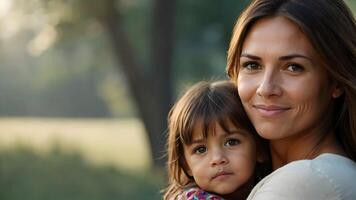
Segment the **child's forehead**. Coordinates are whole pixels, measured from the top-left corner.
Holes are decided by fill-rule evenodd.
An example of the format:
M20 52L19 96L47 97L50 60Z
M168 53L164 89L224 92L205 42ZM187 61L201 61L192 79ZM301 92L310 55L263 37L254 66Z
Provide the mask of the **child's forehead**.
M204 123L203 121L199 121L194 127L191 137L193 140L196 139L206 138L209 136L225 136L233 134L239 134L243 135L247 134L245 129L241 128L234 124L231 120L227 119L221 121L215 120L209 123Z

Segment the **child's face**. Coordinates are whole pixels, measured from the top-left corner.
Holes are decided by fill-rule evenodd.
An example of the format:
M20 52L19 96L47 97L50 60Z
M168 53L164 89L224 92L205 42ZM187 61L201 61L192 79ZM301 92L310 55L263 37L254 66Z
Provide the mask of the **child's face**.
M188 173L195 178L194 179L197 185L204 190L222 195L230 194L236 191L241 186L250 181L253 175L257 156L256 145L253 136L245 131L237 129L232 123L228 123L228 129L230 133L225 132L217 122L215 128L215 134L209 133L207 138L203 138L200 126L197 125L193 133L192 143L188 145L183 145L185 157L188 167Z

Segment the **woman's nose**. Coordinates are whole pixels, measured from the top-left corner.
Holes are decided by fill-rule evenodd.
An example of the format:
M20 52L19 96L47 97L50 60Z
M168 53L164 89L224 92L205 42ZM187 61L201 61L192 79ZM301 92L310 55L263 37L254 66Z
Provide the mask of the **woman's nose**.
M278 75L278 72L271 71L266 70L261 79L258 86L256 93L260 96L264 98L269 98L275 96L280 96L282 93L282 91Z

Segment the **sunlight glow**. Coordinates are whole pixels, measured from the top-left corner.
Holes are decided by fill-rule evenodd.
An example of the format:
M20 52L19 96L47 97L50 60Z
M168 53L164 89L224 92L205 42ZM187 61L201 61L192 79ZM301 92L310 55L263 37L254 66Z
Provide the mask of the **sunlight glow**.
M2 18L8 14L10 10L12 5L12 1L10 0L1 0L0 3L0 18Z
M17 41L17 37L23 37L27 35L31 34L33 38L28 41L27 45L27 49L28 53L32 56L37 56L41 55L44 51L51 47L56 40L57 36L57 32L55 28L54 20L49 16L37 5L33 5L35 9L37 6L38 8L31 11L24 10L21 4L17 4L10 0L0 0L0 39L8 41L11 40Z
M56 40L57 36L57 32L55 28L53 26L47 25L41 30L33 40L32 39L28 45L28 52L33 56L38 56L44 51L52 45Z

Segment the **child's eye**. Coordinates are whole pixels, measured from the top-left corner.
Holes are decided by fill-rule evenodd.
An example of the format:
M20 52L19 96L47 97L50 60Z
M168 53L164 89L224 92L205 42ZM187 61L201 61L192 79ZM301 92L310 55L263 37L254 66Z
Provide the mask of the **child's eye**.
M288 71L294 73L299 73L304 71L304 67L298 64L289 64L287 68L285 69Z
M249 71L257 70L261 68L260 64L258 62L252 61L249 61L242 63L242 69L245 69Z
M207 150L208 149L204 146L199 146L193 149L193 151L194 154L202 154L206 152Z
M233 146L237 145L241 143L240 140L234 138L230 138L225 142L225 146Z

